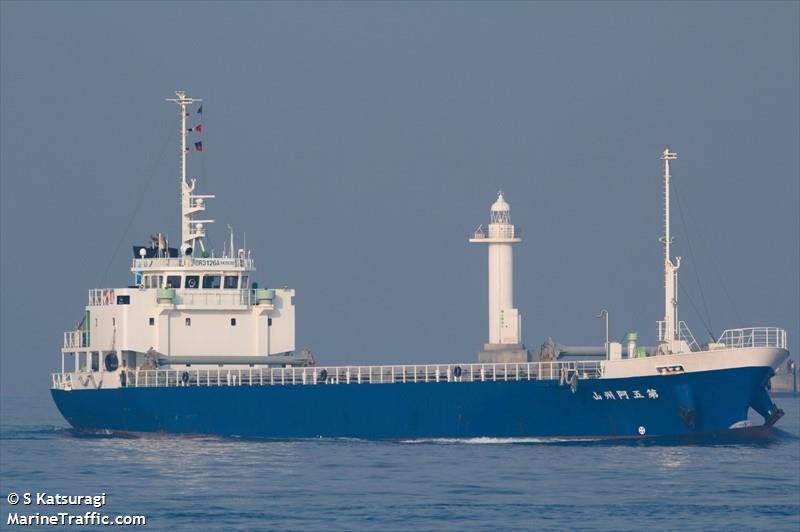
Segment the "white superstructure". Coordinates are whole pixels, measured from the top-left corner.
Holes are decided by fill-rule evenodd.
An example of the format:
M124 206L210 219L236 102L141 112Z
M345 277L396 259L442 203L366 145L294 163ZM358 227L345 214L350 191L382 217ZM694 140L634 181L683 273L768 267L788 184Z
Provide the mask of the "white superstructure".
M513 305L513 245L521 242L521 231L511 223L510 206L505 200L501 190L490 210L490 221L485 231L481 224L468 241L472 243L488 244L488 319L489 329L488 342L479 354L479 359L483 361L523 361L528 359L528 354L522 345L521 328L521 315Z
M168 100L178 104L180 112L180 179L182 215L180 248L171 248L162 233L154 234L150 246L135 246L131 270L134 282L126 288L90 289L83 321L73 330L65 333L62 351L62 372L71 370L83 374L89 387L103 379L117 379L117 367L128 371L201 367L310 364L314 362L310 354L295 355L295 319L294 290L289 288L259 288L254 278L255 265L248 249L235 249L232 231L227 251L218 256L205 245L205 225L214 221L194 217L206 209L206 200L215 196L195 194L196 181L187 179L187 144L189 107L200 100L187 97L183 91L176 91L177 98ZM78 378L72 386L81 386Z

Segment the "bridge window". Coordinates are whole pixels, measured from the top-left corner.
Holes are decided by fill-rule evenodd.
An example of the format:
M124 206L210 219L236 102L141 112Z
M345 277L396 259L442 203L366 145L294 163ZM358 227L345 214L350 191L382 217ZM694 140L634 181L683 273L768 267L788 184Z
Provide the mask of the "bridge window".
M229 289L237 289L238 287L238 276L232 276L226 275L224 278L224 288Z
M181 276L177 275L169 275L168 277L167 275L167 280L166 287L169 288L181 288Z
M162 285L162 276L145 276L145 288L160 288Z
M217 275L205 275L203 278L203 289L216 289L220 288L220 282L221 276Z
M189 276L186 276L185 288L189 289L194 289L198 288L199 284L199 276L193 275Z
M245 276L242 276L242 280L241 285L243 289L245 289L252 288L248 285L249 279L250 278L246 275L243 275Z

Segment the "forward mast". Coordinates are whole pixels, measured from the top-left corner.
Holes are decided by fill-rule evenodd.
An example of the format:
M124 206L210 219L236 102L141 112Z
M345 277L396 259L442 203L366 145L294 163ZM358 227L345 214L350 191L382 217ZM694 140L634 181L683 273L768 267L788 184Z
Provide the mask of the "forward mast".
M664 285L665 289L664 312L664 318L659 324L659 341L667 354L681 350L677 344L680 335L679 329L677 296L678 284L678 270L680 266L681 257L675 257L675 261L672 260L670 248L672 241L670 223L670 161L677 159L677 153L670 151L669 146L666 146L661 157L664 162L664 235L658 240L664 245Z

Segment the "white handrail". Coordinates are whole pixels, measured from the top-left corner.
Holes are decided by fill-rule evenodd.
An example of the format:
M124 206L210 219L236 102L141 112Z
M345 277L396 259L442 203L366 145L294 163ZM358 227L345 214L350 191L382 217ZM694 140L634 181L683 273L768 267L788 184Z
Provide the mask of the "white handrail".
M603 366L601 361L578 361L574 362L544 362L481 364L446 364L367 366L305 367L216 368L216 372L206 369L167 369L128 371L126 381L128 387L228 386L276 386L342 384L456 383L469 382L539 380L562 380L575 374L583 380L602 377ZM63 388L68 373L56 373L52 375L54 388Z
M64 331L64 339L63 348L67 349L88 347L88 333L83 330Z
M786 330L775 327L750 327L748 328L742 328L725 330L719 337L718 342L730 348L741 348L768 347L786 349L787 345Z
M132 259L132 269L137 270L175 268L194 268L198 269L211 268L235 268L254 269L254 260L250 258L230 257L199 257L188 259L176 257L154 257L152 258L136 258Z
M171 302L179 305L204 306L251 306L257 303L256 289L234 289L219 288L215 289L175 289L174 298ZM97 288L88 290L88 306L116 305L116 294L114 289ZM143 290L152 290L155 298L156 288Z

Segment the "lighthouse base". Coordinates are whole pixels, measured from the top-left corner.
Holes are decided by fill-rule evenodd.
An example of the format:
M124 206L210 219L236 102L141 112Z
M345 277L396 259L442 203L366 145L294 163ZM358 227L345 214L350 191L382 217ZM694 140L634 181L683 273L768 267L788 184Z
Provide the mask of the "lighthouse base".
M530 353L523 344L484 344L483 349L478 352L478 359L480 363L515 363L532 361Z

